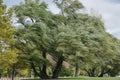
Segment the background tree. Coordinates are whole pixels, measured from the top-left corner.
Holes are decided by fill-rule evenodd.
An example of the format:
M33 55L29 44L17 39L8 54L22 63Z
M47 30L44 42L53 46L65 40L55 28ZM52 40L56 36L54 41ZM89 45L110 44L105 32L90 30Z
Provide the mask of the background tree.
M11 45L14 44L14 35L16 31L11 26L11 18L13 10L14 9L9 8L11 9L6 10L7 6L4 4L3 4L2 0L0 0L0 69L6 70L7 69L8 71L9 67L12 67L15 62L16 64L17 60L17 55L18 57L17 53L17 49L16 49Z

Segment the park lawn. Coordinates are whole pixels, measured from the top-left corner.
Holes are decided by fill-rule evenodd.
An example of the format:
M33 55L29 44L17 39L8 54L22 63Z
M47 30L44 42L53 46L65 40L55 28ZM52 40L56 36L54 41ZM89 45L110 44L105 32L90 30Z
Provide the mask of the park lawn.
M75 78L63 79L59 79L62 80L120 80L120 78L118 77L110 77L98 78L94 77L90 78L91 77L87 77L85 78Z
M120 80L120 77L106 77L102 78L92 77L93 78L87 77L82 77L78 78L65 78L53 79L50 80ZM26 80L41 80L39 79L23 79Z

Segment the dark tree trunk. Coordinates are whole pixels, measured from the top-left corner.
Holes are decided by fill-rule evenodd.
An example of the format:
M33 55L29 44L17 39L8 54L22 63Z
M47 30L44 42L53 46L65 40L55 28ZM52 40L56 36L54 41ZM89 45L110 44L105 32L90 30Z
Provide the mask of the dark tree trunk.
M88 76L90 76L90 72L86 69L83 69L87 72Z
M33 70L34 74L38 76L42 79L49 79L49 76L48 76L46 71L47 67L46 63L43 64L42 67L39 67L39 70L36 70L36 67L33 62L31 58L30 62L31 60L31 67ZM45 60L46 58L46 52L44 50L42 53L42 56Z
M97 77L103 77L104 73L99 73L101 74Z
M89 74L87 74L91 77L95 77L95 73L96 67L93 67L93 68L89 70Z
M103 77L103 75L110 72L112 70L110 69L109 69L105 71L104 68L101 70L100 76L99 74L98 77Z
M89 77L95 77L95 74L93 72L89 72L91 73L88 73Z
M90 77L95 77L95 76L94 72L91 72L90 75Z
M36 75L40 77L40 75L37 71L33 62L32 60L30 63L31 65L31 69L32 67L35 77Z
M75 77L77 77L79 72L79 65L76 61L75 68Z
M0 76L0 80L2 76L2 75L1 73Z
M14 80L15 70L15 64L13 64L12 69L11 79Z
M44 79L48 79L49 77L46 72L47 66L46 64L43 64L40 74L41 78ZM43 58L47 59L46 58L46 52L44 50L42 54Z
M3 71L4 70L0 69L0 79L1 79Z
M43 67L40 74L41 79L48 79L49 77L46 72L46 66L43 65Z
M104 69L102 67L101 72L98 76L99 77L103 77L104 73Z
M61 71L63 60L64 62L64 57L62 56L61 55L58 59L56 66L53 72L52 78L54 79L58 78L59 74L60 70Z

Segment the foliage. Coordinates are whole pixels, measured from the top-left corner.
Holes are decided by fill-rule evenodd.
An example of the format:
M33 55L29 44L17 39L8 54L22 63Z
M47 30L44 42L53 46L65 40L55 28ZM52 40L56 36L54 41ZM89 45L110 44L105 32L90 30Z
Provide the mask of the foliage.
M60 72L60 75L65 75L67 76L72 74L70 70L75 69L74 76L79 76L80 69L84 71L86 71L87 74L92 77L97 76L101 77L105 74L107 73L112 76L116 76L112 74L109 73L112 72L118 75L119 71L119 57L120 49L119 51L120 45L120 41L111 35L106 32L104 27L104 23L102 22L100 17L92 16L91 16L87 14L80 13L79 10L84 8L84 6L77 0L54 0L54 2L58 7L60 9L60 13L58 14L54 14L47 10L47 4L44 2L40 2L40 0L25 0L25 2L18 5L14 7L15 12L16 16L19 20L18 23L24 24L24 28L17 29L16 31L12 28L10 26L11 9L7 11L9 15L4 15L5 13L2 13L0 17L1 22L0 26L4 27L0 27L0 31L2 32L0 35L0 45L3 47L0 47L1 52L0 56L1 62L0 60L0 64L4 64L4 62L8 62L3 66L8 67L15 62L14 67L17 72L18 69L18 74L23 75L27 75L31 69L34 73L34 76L38 76L43 79L54 78L58 78ZM63 61L66 61L71 65L69 69L63 68ZM1 11L4 12L5 9L3 4L3 7L1 7ZM17 50L19 50L18 62L17 60ZM46 72L49 71L46 69L50 69L50 72ZM21 73L22 70L25 73ZM14 35L15 39L13 37ZM7 22L6 20L7 17ZM66 66L65 64L64 67ZM46 74L49 73L51 74Z
M14 9L9 8L11 9L6 10L6 5L2 3L2 0L0 0L0 68L5 69L5 68L9 68L12 64L17 62L17 55L18 57L17 53L16 55L17 51L16 49L12 47L12 44L14 44L14 37L13 37L15 33L15 28L14 30L11 26L11 18L13 10Z
M72 70L68 68L67 69L63 67L60 73L60 76L72 76L73 74L73 70Z

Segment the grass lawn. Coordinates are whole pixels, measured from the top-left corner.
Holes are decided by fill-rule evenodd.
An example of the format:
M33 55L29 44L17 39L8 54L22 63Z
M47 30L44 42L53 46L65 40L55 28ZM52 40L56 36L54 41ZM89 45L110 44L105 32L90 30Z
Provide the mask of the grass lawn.
M50 80L120 80L120 77L107 77L101 78L91 77L93 78L87 77L82 77L78 78L65 78L53 79ZM41 80L39 79L23 79L26 80Z

